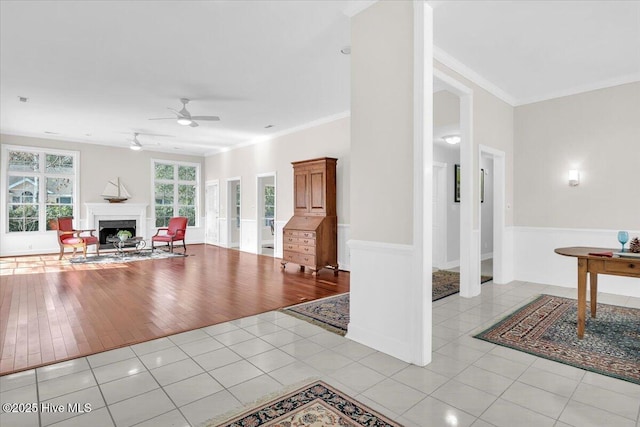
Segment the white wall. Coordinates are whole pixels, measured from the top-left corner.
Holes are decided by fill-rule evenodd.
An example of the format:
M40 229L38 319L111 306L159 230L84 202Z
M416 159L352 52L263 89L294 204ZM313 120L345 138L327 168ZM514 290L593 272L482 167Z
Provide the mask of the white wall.
M342 117L308 127L256 144L214 155L205 158L205 181L218 179L222 182L231 177L240 177L242 181L242 225L240 250L257 253L258 207L257 174L276 173L276 249L275 256L282 257L281 244L278 240L283 227L293 214L293 173L292 162L322 157L334 157L338 159L336 170L337 191L338 241L343 243L338 248L338 258L342 261L339 268L348 269L349 251L346 244L350 227L350 184L349 180L351 159L350 146L350 117ZM228 216L227 197L227 190L224 184L220 190L220 213L221 221L225 221ZM223 245L227 240L220 240Z
M460 266L460 203L454 202L454 189L455 185L454 176L454 169L455 165L460 163L460 151L459 146L444 146L434 142L433 156L434 162L446 163L446 180L447 184L446 197L447 229L446 228L447 246L447 250L445 262L446 268L453 268ZM434 104L434 112L436 105L438 104Z
M515 185L517 189L515 201L515 224L520 226L601 229L640 229L640 82L637 82L517 107L515 113ZM578 169L582 178L578 187L568 186L568 169Z
M152 207L153 199L151 192L152 173L151 168L151 158L205 164L202 157L163 153L145 150L136 152L126 148L117 148L107 146L1 134L0 140L2 144L80 151L80 195L78 214L75 219L78 226L85 227L86 214L85 203L106 203L101 196L108 179L119 177L132 196L127 203L149 203L146 214L149 219L146 229L149 237L156 232L151 219L153 215ZM13 232L0 237L0 256L35 253L58 252L59 248L54 231L21 233L17 236ZM187 243L200 243L204 241L204 181L201 181L200 208L200 225L189 229ZM0 209L0 221L5 222L7 213L5 209ZM6 176L1 176L0 182L5 182Z
M352 166L351 185L352 239L349 243L352 261L350 320L347 337L406 361L422 365L431 361L431 223L431 164L432 70L431 9L422 2L386 2L377 2L352 18L351 95L352 116L351 137ZM424 212L424 202L430 209Z
M640 180L637 175L640 162L640 83L632 83L517 107L515 111L515 183L516 187L514 241L514 277L521 280L575 287L577 280L576 259L559 256L552 251L557 247L584 246L618 248L617 230L628 230L631 236L640 236ZM602 275L599 279L599 291L640 297L640 290L635 279ZM580 169L581 184L574 188L568 185L568 169Z

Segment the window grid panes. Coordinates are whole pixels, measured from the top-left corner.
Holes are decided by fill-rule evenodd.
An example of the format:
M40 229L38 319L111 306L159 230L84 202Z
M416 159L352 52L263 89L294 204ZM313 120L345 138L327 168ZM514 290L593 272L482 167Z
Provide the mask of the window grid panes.
M7 232L13 233L20 232L37 232L51 229L50 220L62 216L73 216L76 197L76 186L77 154L72 152L50 152L46 150L35 150L25 147L12 147L6 149L7 199Z
M170 217L179 216L184 216L188 218L188 226L197 226L197 221L199 182L198 178L199 172L199 165L181 164L175 164L170 162L154 161L154 199L155 223L156 227L167 227Z

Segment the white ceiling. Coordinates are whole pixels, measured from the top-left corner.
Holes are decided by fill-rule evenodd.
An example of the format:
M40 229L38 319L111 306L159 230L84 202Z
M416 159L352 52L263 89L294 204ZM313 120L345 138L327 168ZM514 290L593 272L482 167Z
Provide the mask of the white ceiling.
M267 137L319 120L349 111L349 56L341 55L340 49L349 44L349 17L342 13L351 5L344 1L11 1L0 1L0 133L123 146L134 132L164 134L172 137L139 136L146 149L194 154L206 154ZM455 67L513 105L640 79L640 1L529 2L528 1L434 2L436 58ZM179 97L192 98L188 108L193 115L219 115L221 122L201 122L198 128L183 127L172 121L148 121L150 117L172 117L167 107L180 109ZM19 95L30 98L27 103L18 102Z

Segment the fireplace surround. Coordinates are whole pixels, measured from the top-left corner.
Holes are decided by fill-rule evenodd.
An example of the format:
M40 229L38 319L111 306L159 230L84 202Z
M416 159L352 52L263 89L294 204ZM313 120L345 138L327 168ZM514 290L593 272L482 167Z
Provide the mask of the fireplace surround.
M94 229L100 231L104 228L120 228L128 229L134 235L140 236L147 239L147 218L146 213L148 204L138 203L86 203L86 221L87 228ZM101 231L100 235L102 244L102 233ZM128 224L127 226L117 224ZM101 223L106 221L106 225Z

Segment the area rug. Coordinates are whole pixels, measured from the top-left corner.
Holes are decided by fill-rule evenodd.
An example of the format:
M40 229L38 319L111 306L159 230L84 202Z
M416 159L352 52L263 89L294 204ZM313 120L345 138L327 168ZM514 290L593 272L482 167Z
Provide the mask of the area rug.
M204 425L208 427L218 426L231 427L249 427L268 426L277 427L292 426L301 427L366 427L401 427L401 425L389 419L340 391L320 381L316 381L294 391L285 394L244 412L240 415L223 422L212 420Z
M577 300L547 295L543 295L474 337L480 339L569 365L608 376L640 384L640 309L603 304L598 304L596 319L591 318L588 306L584 339L577 339Z
M349 306L350 300L349 293L343 294L293 306L280 310L285 313L301 319L343 336L346 335L349 321ZM445 297L459 292L459 273L439 270L434 272L432 276L432 301L436 301ZM482 276L482 283L493 279L489 276Z
M282 310L285 313L301 319L343 336L346 334L349 321L349 293L338 295L318 300L289 307Z
M69 259L70 264L104 264L123 263L148 260L152 260L174 258L183 258L189 255L182 253L172 253L159 250L152 251L150 250L143 250L139 252L125 252L124 254L112 253L102 255L82 257L83 256L74 257Z
M432 273L432 301L436 301L448 296L459 292L460 277L460 273L443 270L437 270ZM491 280L492 280L492 276L481 276L481 284Z

